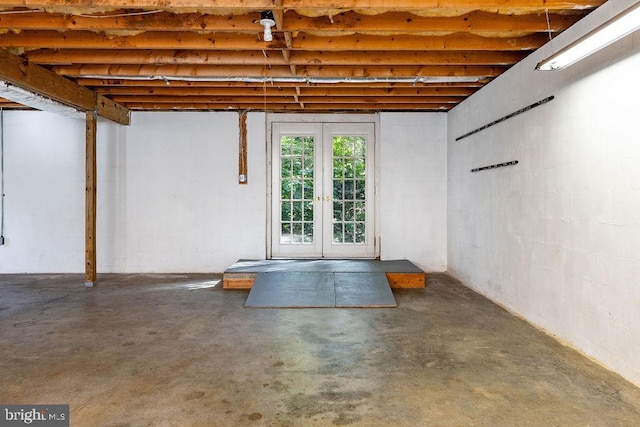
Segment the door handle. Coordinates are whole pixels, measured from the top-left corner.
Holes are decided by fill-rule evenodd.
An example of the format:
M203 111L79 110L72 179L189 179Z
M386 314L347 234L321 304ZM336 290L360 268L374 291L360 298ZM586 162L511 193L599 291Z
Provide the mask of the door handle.
M331 202L331 198L328 196L326 196L325 199L325 201L329 202L330 200Z

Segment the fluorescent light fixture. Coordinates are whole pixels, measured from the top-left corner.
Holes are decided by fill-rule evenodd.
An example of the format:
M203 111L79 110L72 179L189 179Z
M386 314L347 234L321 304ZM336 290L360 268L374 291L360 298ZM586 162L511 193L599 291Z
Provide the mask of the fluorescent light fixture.
M546 59L537 64L536 69L546 71L558 70L566 67L580 60L639 29L640 27L640 3L637 3L612 19L577 40Z
M0 81L0 97L4 98L17 103L40 110L57 113L72 118L84 118L85 114L79 111L74 108L27 90L21 88L5 81Z

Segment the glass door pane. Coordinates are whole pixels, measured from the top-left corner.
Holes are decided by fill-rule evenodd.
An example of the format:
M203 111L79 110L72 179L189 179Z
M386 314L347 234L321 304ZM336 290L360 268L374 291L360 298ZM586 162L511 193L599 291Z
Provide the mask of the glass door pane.
M321 210L321 202L316 193L321 190L320 179L322 161L318 162L322 151L321 126L316 124L292 123L274 123L272 137L272 243L272 257L322 257Z
M281 189L280 210L280 244L311 244L315 243L314 224L314 140L314 136L291 136L285 135L280 138Z
M273 257L310 258L330 257L335 258L375 257L373 206L373 170L373 123L272 123L272 200L271 253Z
M333 166L332 170L333 176L333 229L332 242L338 244L366 244L366 238L366 164L366 138L362 136L333 136L332 144Z
M329 195L325 199L331 202L324 204L323 225L324 232L323 247L323 256L328 257L358 257L369 258L375 256L373 209L373 184L374 180L373 155L373 123L330 123L323 126L325 175L324 182L324 194Z

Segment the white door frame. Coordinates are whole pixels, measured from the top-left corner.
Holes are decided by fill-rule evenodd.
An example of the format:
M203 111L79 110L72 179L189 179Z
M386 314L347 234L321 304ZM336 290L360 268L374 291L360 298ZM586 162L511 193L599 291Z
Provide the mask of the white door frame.
M273 123L299 122L304 123L372 123L374 127L374 181L373 186L374 200L373 204L374 220L374 234L375 238L374 251L376 258L380 256L379 222L380 204L377 196L379 184L379 149L380 145L378 140L380 127L379 114L297 114L275 113L267 113L265 118L266 124L266 150L267 168L266 172L267 178L267 197L266 240L265 244L266 248L266 259L272 259L272 249L271 245L272 237L272 206L273 184L272 176L273 162L272 138L273 132Z

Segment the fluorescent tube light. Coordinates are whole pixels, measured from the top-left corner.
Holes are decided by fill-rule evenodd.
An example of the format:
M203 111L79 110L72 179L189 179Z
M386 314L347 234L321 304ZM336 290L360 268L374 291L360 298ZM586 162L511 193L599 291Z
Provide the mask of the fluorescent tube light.
M5 81L0 81L0 97L4 98L17 103L40 110L45 111L52 112L73 118L84 118L85 114L80 112L74 108L51 99L21 88Z
M640 3L637 3L612 19L577 40L546 59L537 64L536 69L546 71L558 70L566 67L582 59L633 32L640 28Z

